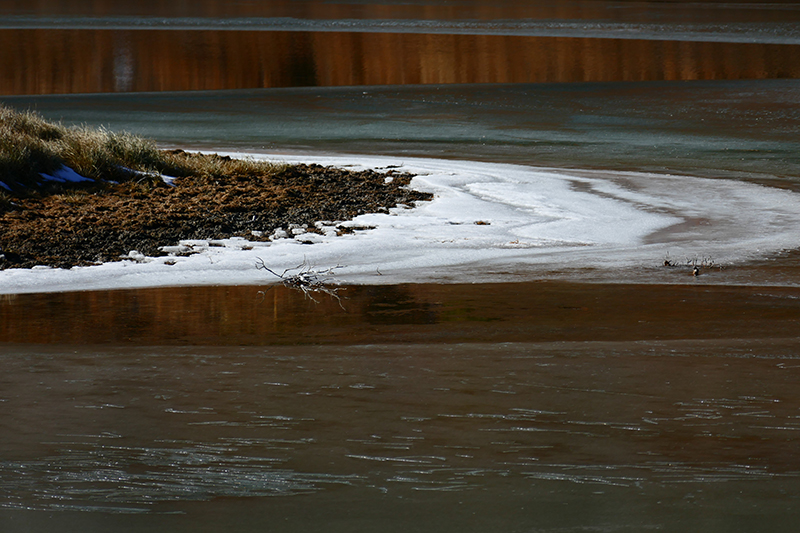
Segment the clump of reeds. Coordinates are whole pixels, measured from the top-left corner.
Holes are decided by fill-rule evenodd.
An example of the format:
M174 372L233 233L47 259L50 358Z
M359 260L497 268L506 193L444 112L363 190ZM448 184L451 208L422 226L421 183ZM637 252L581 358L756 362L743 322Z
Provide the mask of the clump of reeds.
M171 151L159 150L154 141L127 133L116 133L103 128L92 128L85 126L69 127L47 121L39 114L31 111L21 112L0 104L0 180L15 192L39 190L43 184L41 174L51 175L66 165L83 177L100 182L112 181L119 182L147 179L160 182L159 176L185 177L189 176L212 177L227 175L264 175L276 172L276 165L266 162L225 158L214 155L188 154L179 150Z

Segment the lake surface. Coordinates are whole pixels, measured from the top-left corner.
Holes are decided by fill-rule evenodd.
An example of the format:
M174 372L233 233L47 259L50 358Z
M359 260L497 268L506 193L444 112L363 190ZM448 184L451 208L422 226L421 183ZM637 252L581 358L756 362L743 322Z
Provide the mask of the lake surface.
M3 532L60 531L681 531L795 531L800 515L797 439L800 431L800 267L797 251L788 250L751 263L731 265L710 284L684 270L658 271L657 282L632 284L623 270L614 283L576 283L560 278L523 283L361 286L342 287L343 302L320 297L318 304L287 288L255 285L0 295L0 528ZM796 5L623 3L563 2L564 9L516 2L406 3L270 2L200 3L189 13L173 3L143 2L140 10L114 2L49 6L45 14L18 5L0 25L3 101L70 124L104 125L147 135L165 146L299 155L364 154L494 162L576 169L641 171L740 180L799 191L800 84L796 77ZM493 84L499 81L556 81L564 83ZM167 88L216 90L148 92ZM240 27L255 16L258 28ZM358 27L344 32L342 19Z
M798 465L795 442L800 426L796 404L797 362L796 342L762 344L743 341L536 343L190 348L20 346L3 355L2 523L4 531L142 531L216 531L220 529L296 531L503 531L624 530L791 531L798 521Z
M617 285L537 282L523 284L363 286L342 288L343 303L321 297L317 304L296 291L277 286L260 295L258 287L206 287L6 296L0 304L3 376L0 380L0 455L0 522L4 531L216 531L220 529L296 531L623 531L627 530L792 531L798 521L800 470L796 450L800 416L796 387L800 374L800 291L790 287Z
M148 1L131 6L119 1L5 5L0 8L0 94L22 94L212 90L277 87L466 83L504 83L797 78L800 72L796 59L800 35L800 12L794 2L751 4L708 2L634 2L598 0L553 2L481 1L380 2L318 1L223 2L213 0L165 7Z
M800 83L796 80L740 80L630 83L506 84L304 88L182 92L1 97L8 106L34 109L50 119L128 131L156 139L165 146L285 153L323 152L447 158L516 163L567 168L600 168L678 173L707 177L762 178L768 183L794 184L800 174Z
M266 347L16 346L4 350L3 404L2 519L4 531L101 530L215 531L222 528L329 531L405 530L528 531L657 529L676 532L690 526L712 531L791 531L799 515L796 489L800 472L794 445L799 427L795 389L798 369L796 339L784 341L743 340L537 343L356 345Z

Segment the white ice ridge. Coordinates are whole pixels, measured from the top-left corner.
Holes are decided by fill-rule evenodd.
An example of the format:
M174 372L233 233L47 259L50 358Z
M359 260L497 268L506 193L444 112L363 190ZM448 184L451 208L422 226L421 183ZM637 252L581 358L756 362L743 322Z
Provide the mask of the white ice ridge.
M140 287L224 284L263 284L277 281L255 266L259 258L276 273L304 264L323 270L337 265L336 278L340 283L468 282L515 281L580 275L581 271L613 280L621 269L656 266L666 257L709 257L726 264L758 258L797 246L796 236L800 233L800 196L792 192L738 181L655 174L547 169L516 165L446 160L360 156L294 156L261 154L252 157L290 163L305 162L355 169L400 167L395 170L413 173L412 188L433 193L434 199L411 208L401 206L384 213L362 215L344 225L375 228L337 237L330 223L318 225L323 235L294 228L270 242L249 242L241 238L213 241L184 241L165 248L172 255L150 259L133 250L124 261L63 270L45 268L0 270L0 293L12 293Z

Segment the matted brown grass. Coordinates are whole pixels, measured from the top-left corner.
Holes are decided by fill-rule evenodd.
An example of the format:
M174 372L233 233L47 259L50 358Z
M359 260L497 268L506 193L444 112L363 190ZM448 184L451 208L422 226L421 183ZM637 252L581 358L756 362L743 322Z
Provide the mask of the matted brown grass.
M42 265L64 268L116 260L132 250L151 256L160 254L160 248L185 239L214 239L241 236L251 239L265 239L278 228L289 229L290 224L308 226L317 221L347 221L358 215L430 199L432 195L408 189L411 175L391 172L384 174L372 171L355 172L312 165L278 165L267 162L235 159L225 156L159 150L153 141L102 129L70 128L47 122L35 113L22 113L0 106L0 180L10 189L0 193L0 268L26 268ZM65 165L92 181L60 183L45 180L40 174L53 172ZM176 177L169 187L160 175Z
M102 187L108 182L147 181L159 181L159 176L216 178L228 175L255 176L269 174L281 169L281 165L263 161L215 157L202 154L188 154L184 152L159 150L154 141L124 132L113 132L103 128L92 128L85 126L69 127L47 121L37 113L30 111L21 112L0 104L0 182L4 183L5 195L22 196L55 193L68 189ZM41 174L52 174L63 166L68 167L91 181L78 184L62 184L46 180Z

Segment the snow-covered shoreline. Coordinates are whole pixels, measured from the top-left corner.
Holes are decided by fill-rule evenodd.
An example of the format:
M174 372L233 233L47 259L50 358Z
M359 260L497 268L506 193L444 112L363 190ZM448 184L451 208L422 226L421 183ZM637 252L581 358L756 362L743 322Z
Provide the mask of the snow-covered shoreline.
M254 266L260 258L275 272L306 265L311 268L336 268L336 280L341 283L378 284L421 282L505 282L591 274L592 279L615 280L620 269L657 266L666 256L706 258L729 264L765 257L797 245L796 236L800 231L800 196L794 193L736 181L625 172L575 171L479 162L370 156L289 156L281 154L247 154L252 157L293 163L309 162L355 169L393 167L416 174L411 187L435 194L435 199L412 208L398 207L386 213L363 214L345 225L374 228L340 236L327 232L297 235L268 242L252 242L239 238L216 241L186 241L170 248L171 256L150 258L131 252L128 260L66 270L45 268L0 270L0 294L172 286L265 284L276 281Z

